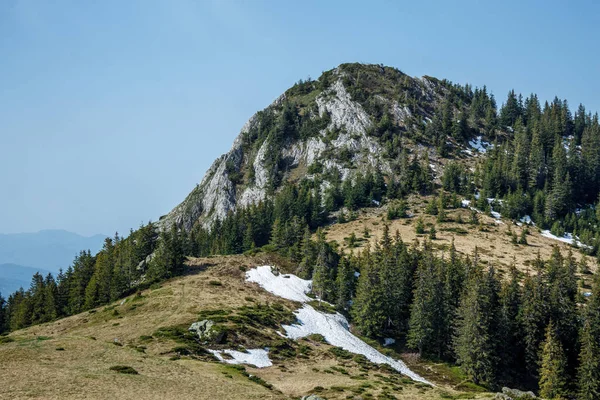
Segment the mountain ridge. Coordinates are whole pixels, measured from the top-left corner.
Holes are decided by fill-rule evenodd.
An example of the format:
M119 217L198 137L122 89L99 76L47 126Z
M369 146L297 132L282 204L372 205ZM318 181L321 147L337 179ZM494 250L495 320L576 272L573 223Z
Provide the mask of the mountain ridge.
M431 77L413 78L394 68L371 64L344 64L325 73L316 81L301 81L278 97L269 106L253 115L244 125L228 153L222 155L215 160L201 181L186 199L161 219L161 226L167 226L174 223L188 230L198 221L208 226L216 219L223 219L228 213L263 200L292 176L294 171L302 171L316 162L322 162L325 168L336 168L340 170L343 180L354 176L359 167L380 168L385 174L392 174L391 163L380 155L385 151L373 131L379 129L381 116L371 110L367 111L357 98L353 74L366 70L368 79L377 80L370 75L382 74L382 82L374 82L375 90L389 81L392 94L384 92L375 95L375 107L386 108L385 117L393 119L384 123L394 125L394 129L406 130L416 123L431 120L435 107L449 92L445 82ZM278 140L273 132L268 132L268 114L280 115L285 112L283 106L293 102L300 119L304 118L299 130L308 125L312 131L305 135L279 138L284 143L277 149L282 158L276 163L269 162L268 158L273 149L273 142ZM352 162L356 167L348 168L341 163L327 158L332 148L351 154ZM280 182L273 184L273 175L283 174ZM398 99L387 97L399 94Z
M34 268L39 268L55 272L61 268L65 271L79 251L88 249L94 254L99 251L106 236L100 234L85 236L62 229L47 229L36 232L9 234L0 234L0 264L14 264Z

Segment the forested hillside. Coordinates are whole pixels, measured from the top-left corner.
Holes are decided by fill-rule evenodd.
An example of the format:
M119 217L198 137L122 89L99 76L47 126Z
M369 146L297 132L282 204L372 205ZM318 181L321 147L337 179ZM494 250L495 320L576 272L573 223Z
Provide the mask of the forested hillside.
M573 115L567 101L556 99L542 106L534 93L524 98L512 91L499 108L487 88L474 88L432 78L414 79L393 68L374 65L344 64L314 80L300 81L268 108L256 114L242 131L230 153L218 159L187 199L159 222L142 226L125 238L106 239L103 249L95 255L83 251L58 277L35 275L30 289L11 294L6 302L0 296L0 332L14 330L97 307L168 278L183 274L185 257L265 252L278 253L297 266L295 273L313 281L313 293L349 317L355 331L374 339L394 338L403 349L417 352L422 358L458 364L472 382L490 388L508 385L538 390L546 398L563 398L578 392L581 399L596 399L600 390L600 281L596 277L589 298L580 294L580 275L590 275L586 263L600 252L600 208L596 208L600 189L600 127L597 114L591 115L581 104ZM502 280L493 266L481 262L478 253L460 255L453 246L441 256L433 250L434 227L421 243L407 244L386 229L377 245L355 254L325 240L324 228L354 219L360 209L385 207L388 220L410 217L405 200L409 195L436 196L425 211L445 223L447 209L469 204L474 207L471 224L479 224L477 211L501 213L504 218L532 222L530 229L550 229L558 238L568 233L582 244L579 250L587 254L579 264L572 255L555 250L549 260L539 257L527 274L512 267ZM514 242L528 242L526 232Z

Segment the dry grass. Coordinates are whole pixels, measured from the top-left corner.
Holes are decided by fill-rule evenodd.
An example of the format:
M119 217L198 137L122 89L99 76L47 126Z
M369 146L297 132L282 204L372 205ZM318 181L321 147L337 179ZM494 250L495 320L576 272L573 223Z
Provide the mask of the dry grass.
M407 399L439 399L442 393L457 394L451 389L426 388L405 382L397 385L386 382L390 373L376 369L366 371L352 361L336 359L329 351L326 344L305 340L300 343L312 349L308 358L286 358L265 369L247 369L250 374L257 375L274 386L272 391L252 381L238 371L216 362L195 360L190 358L171 359L174 342L167 339L148 338L160 327L189 324L196 320L200 310L236 308L246 305L273 303L276 299L255 285L244 282L244 269L257 265L278 264L278 260L262 257L231 256L189 260L190 274L167 282L158 288L150 289L108 306L50 323L11 333L15 341L0 345L0 399L69 399L73 398L98 399L176 399L180 398L219 399L282 399L297 398L317 391L329 399L341 399L359 395L376 396L388 392ZM123 374L109 370L114 366L128 366L136 370L139 375ZM212 285L211 281L221 281L221 286ZM347 374L334 369L343 367Z
M522 228L503 218L502 224L497 224L494 219L483 214L478 214L482 229L478 226L467 223L470 218L470 211L465 209L447 210L448 220L456 220L459 213L464 223L460 224L455 222L437 223L435 217L424 214L425 205L422 198L414 197L410 199L410 208L415 217L387 221L385 208L362 210L356 220L343 224L337 224L330 226L327 230L327 239L334 241L345 247L345 251L356 252L368 245L373 245L382 235L384 227L388 223L392 236L397 230L405 243L410 243L417 239L422 243L428 235L417 235L415 231L415 224L418 217L422 217L428 230L430 225L435 225L437 239L433 241L434 247L441 252L447 251L453 239L458 252L467 255L472 255L476 247L483 262L493 265L503 272L514 261L518 269L524 272L533 272L532 263L539 253L542 259L546 259L550 257L554 246L558 246L565 257L570 248L578 261L582 254L576 249L563 242L543 237L535 227L529 227L530 233L527 237L528 245L516 245L511 243L511 237L506 233L509 227L519 236ZM366 227L370 232L370 238L361 242L355 249L349 249L345 240L353 231L358 238L362 238ZM596 264L591 256L588 260L591 270L596 271Z

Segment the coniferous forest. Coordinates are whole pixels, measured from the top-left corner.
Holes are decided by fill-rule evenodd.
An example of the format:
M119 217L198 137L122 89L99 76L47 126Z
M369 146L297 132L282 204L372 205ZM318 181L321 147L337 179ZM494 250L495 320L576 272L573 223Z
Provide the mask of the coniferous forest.
M588 257L600 256L600 123L581 104L573 116L568 103L557 98L542 106L535 94L525 98L511 91L500 108L487 90L440 81L449 94L436 105L430 122L416 121L402 131L391 123L388 110L370 110L379 119L370 134L378 138L395 164L391 175L374 168L344 181L339 173L320 164L308 166L313 178L293 183L283 182L277 173L272 174L273 194L265 201L234 211L208 228L199 223L189 230L149 223L123 237L108 238L98 255L83 250L70 265L56 276L35 274L30 287L0 298L0 334L93 309L161 281L184 273L186 256L199 257L262 251L275 252L293 261L301 278L313 279L313 294L335 305L338 311L348 316L356 332L374 339L392 338L423 358L457 364L472 382L491 388L506 385L536 390L545 398L565 398L576 392L579 399L597 399L600 395L600 280L596 275L590 297L580 295L576 271L587 270L586 264L556 249L548 260L539 257L528 273L519 272L514 265L502 278L492 265L482 263L477 252L461 256L453 246L444 255L436 255L429 240L409 244L387 228L375 247L352 255L326 241L323 226L352 219L357 209L395 202L388 209L388 219L405 217L404 199L410 194L437 195L429 211L443 221L446 208L456 207L458 197L469 199L481 210L491 211L488 198L496 199L493 208L512 220L529 215L536 226L560 236L567 232L579 238ZM249 132L254 138L278 132L283 136L313 134L324 125L302 117L297 104L290 100L278 116L269 116L259 132ZM435 149L437 156L448 159L439 185L435 185L429 159L398 145L400 134ZM464 144L480 135L493 143L472 170L464 164L456 144ZM369 87L349 74L344 83L353 97L367 109L374 108ZM319 80L300 82L291 90L295 93L308 93L327 83L327 72ZM419 108L419 99L406 89L407 103ZM278 159L273 161L273 171L277 172ZM330 183L321 191L322 179Z

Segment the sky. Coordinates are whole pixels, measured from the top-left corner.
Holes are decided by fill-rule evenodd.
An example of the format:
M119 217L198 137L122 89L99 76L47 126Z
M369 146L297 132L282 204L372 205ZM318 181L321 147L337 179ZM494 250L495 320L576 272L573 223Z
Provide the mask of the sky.
M0 233L34 232L43 229L64 229L86 235L123 233L169 212L199 182L214 159L228 150L246 120L299 80L318 75L345 62L377 63L395 67L412 76L430 75L463 84L487 85L501 104L510 88L525 95L535 91L542 101L565 97L573 109L582 102L590 112L600 110L599 54L597 48L600 3L589 1L568 2L560 1L349 1L135 0L72 1L0 0Z

